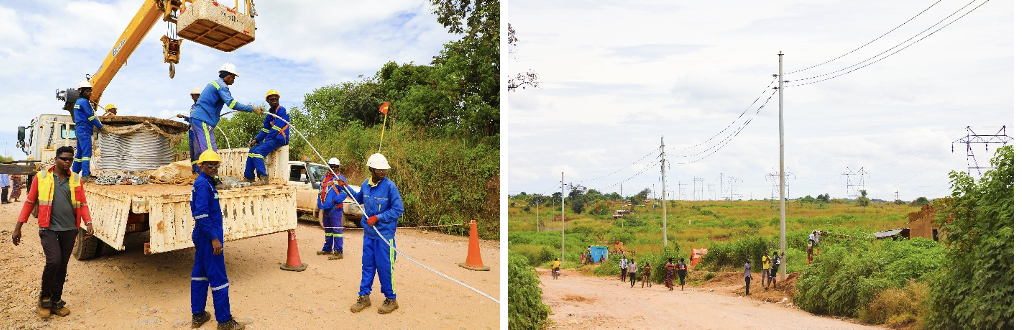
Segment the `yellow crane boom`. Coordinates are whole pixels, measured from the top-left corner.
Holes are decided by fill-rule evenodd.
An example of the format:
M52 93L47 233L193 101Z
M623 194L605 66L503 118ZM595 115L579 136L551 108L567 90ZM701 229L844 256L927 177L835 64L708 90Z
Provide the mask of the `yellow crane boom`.
M169 64L169 75L172 79L175 74L175 66L179 61L181 41L177 36L177 28L178 16L186 10L186 5L200 4L209 7L215 8L222 5L213 0L145 0L140 8L113 46L101 65L93 75L87 77L92 87L90 102L96 107L105 89L151 29L155 26L160 19L170 24L168 34L162 37L164 57L164 62ZM78 91L72 87L64 91L57 90L57 99L65 102L64 110L71 111L78 96ZM254 3L250 0L245 0L244 15L254 17ZM226 10L238 13L238 0L235 0L235 8ZM255 39L253 35L247 42L240 44L242 46ZM213 47L222 50L226 50L221 47ZM196 41L205 44L209 43Z

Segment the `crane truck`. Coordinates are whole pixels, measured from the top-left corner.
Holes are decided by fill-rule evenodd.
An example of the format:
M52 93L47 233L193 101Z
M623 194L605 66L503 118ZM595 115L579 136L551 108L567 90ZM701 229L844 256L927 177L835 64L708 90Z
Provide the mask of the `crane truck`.
M124 239L128 233L149 232L148 242L144 244L144 253L149 254L192 248L191 231L195 224L190 211L191 185L177 184L102 185L88 182L86 188L95 234L90 236L80 229L73 255L80 260L90 259L110 250L125 250ZM93 87L90 103L96 108L106 87L153 26L161 19L169 24L168 34L161 38L165 63L169 63L169 77L173 78L180 54L182 38L226 52L232 51L255 40L255 8L251 1L244 1L241 8L236 0L234 8L212 0L144 0L141 7L109 52L97 72L85 76ZM229 241L295 229L297 225L296 188L288 184L288 149L286 145L270 154L265 161L271 184L227 189L220 192L220 201L224 217L225 239ZM122 150L99 143L93 158L93 173L100 176L111 167L143 174L172 162L172 145L187 129L187 124L172 120L147 117L101 116L100 121L114 127L127 125L141 128L134 132L120 135L114 141L123 144L141 140L152 155L137 163L144 168L125 169L129 160L146 157L133 150ZM75 124L71 114L41 114L18 130L18 145L29 158L20 164L0 164L0 173L31 175L51 164L58 146L74 146L79 138L100 139L104 133L88 137L75 135ZM218 149L223 162L219 175L241 177L248 149ZM77 89L57 90L57 99L63 102L63 110L70 112L79 97Z

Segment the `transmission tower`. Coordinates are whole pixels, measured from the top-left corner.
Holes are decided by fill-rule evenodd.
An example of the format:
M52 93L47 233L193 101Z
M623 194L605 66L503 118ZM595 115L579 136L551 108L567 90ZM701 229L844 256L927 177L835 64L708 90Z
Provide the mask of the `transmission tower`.
M735 186L741 183L741 179L729 176L728 178L729 190L729 200L734 201L736 196L741 199L741 194L736 195L735 192L737 191Z
M864 180L865 177L868 173L862 167L857 171L852 171L850 168L846 167L846 172L842 173L842 175L846 176L846 194L849 198L854 199L860 197L859 192L865 189ZM857 182L851 177L858 176Z
M693 200L703 200L704 195L703 194L703 185L704 179L702 178L693 178Z
M972 144L976 144L983 143L986 151L989 151L989 143L998 143L1002 145L1005 145L1014 139L1006 134L1006 126L1002 126L996 134L976 134L968 125L966 129L969 133L964 137L959 139L954 143L962 143L966 144L967 149L967 163L971 160L972 166L968 166L968 174L971 178L973 170L976 170L977 176L978 177L982 176L982 170L992 168L989 166L980 167L979 165L972 148ZM952 152L954 152L954 144L952 144Z
M777 171L769 173L765 176L766 180L771 182L771 200L776 198L775 192L779 194L779 186L778 179L780 175ZM789 171L785 171L785 191L787 196L790 196L790 179L797 178L794 173Z

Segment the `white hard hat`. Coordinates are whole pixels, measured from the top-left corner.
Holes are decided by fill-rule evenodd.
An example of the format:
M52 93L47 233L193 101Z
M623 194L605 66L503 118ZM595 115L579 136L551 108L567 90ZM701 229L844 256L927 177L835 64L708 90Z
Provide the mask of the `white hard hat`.
M376 169L390 169L390 167L387 160L382 154L378 153L374 153L374 154L370 156L367 162L367 166Z
M93 87L89 82L88 80L83 80L81 81L80 81L77 88L79 89L86 88L91 88Z
M338 165L339 167L340 163L339 160L336 158L332 158L328 161L328 165Z
M190 95L191 94L201 94L201 89L197 87L194 87L191 91Z
M220 71L225 71L234 75L238 76L237 70L235 66L233 64L229 63L224 63L219 70Z

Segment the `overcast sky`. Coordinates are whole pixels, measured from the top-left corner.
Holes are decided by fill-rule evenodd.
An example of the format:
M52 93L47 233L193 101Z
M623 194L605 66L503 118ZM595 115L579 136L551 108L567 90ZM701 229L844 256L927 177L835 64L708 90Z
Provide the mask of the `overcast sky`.
M353 80L359 75L372 76L385 62L428 64L446 42L455 38L437 20L426 0L338 1L257 1L256 41L228 54L190 41L184 41L175 79L168 78L168 66L163 63L160 37L167 33L167 24L161 21L154 26L104 92L100 105L115 104L121 115L138 115L168 118L178 113L187 113L192 102L188 94L193 87L201 87L215 79L219 66L230 61L239 69L239 77L230 90L237 100L246 103L262 103L269 88L279 90L282 106L289 107L302 103L305 94L325 85ZM137 0L112 0L80 1L0 1L0 104L4 104L4 125L0 125L0 152L23 160L26 155L14 147L17 126L25 126L39 113L66 113L55 98L55 91L74 87L88 74L94 73L144 1Z
M653 186L660 196L660 167L655 162L662 135L666 146L668 198L693 199L694 180L702 178L702 199L721 198L734 192L736 199L766 198L772 195L768 174L779 170L778 98L768 86L778 72L778 51L784 51L784 117L785 163L789 176L790 196L847 196L849 181L858 186L860 177L841 174L864 170L864 186L871 198L912 200L920 196L931 198L949 195L947 172L968 170L966 145L952 143L966 136L966 125L979 134L994 134L1004 125L1013 137L1013 1L954 0L858 1L542 1L514 0L502 17L516 29L519 40L515 55L501 67L510 74L532 69L540 76L542 87L507 93L511 109L503 109L503 125L509 141L508 192L547 193L558 191L562 170L566 181L606 192L621 190L628 196ZM887 58L844 75L843 68L876 60L932 32L982 3L979 8L949 26ZM981 165L986 166L995 149L972 146ZM917 18L873 42L869 43L922 12ZM853 52L812 69L798 71ZM965 10L937 24L965 5ZM751 118L739 135L732 134Z

